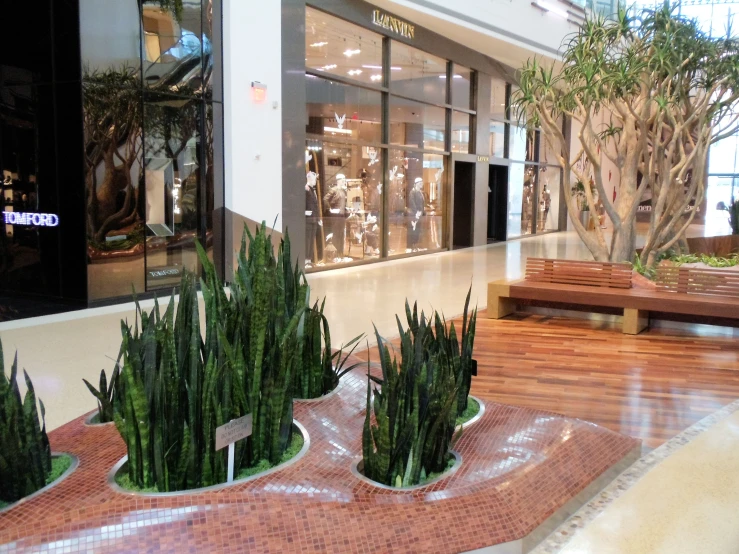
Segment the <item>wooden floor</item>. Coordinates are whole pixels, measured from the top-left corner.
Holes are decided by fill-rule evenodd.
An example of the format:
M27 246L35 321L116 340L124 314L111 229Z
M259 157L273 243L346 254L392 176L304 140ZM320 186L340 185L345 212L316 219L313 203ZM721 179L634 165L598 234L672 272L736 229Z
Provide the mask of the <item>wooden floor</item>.
M478 361L478 376L473 379L472 394L503 403L546 410L579 418L640 439L649 447L657 447L696 422L739 397L739 342L731 330L719 327L696 326L687 331L671 329L650 330L638 336L622 335L620 326L599 322L519 313L503 320L479 319L475 343L475 357ZM374 360L377 351L374 347L370 349Z

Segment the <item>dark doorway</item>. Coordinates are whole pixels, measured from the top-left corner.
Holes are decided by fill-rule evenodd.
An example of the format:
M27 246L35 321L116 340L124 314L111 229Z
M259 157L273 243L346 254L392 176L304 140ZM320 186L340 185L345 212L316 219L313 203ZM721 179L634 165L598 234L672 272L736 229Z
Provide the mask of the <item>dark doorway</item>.
M506 241L507 236L507 206L508 184L508 166L489 165L488 215L487 236L488 242Z
M454 199L453 222L453 248L463 248L472 246L473 242L473 207L475 171L475 164L470 162L462 162L456 161L454 168Z

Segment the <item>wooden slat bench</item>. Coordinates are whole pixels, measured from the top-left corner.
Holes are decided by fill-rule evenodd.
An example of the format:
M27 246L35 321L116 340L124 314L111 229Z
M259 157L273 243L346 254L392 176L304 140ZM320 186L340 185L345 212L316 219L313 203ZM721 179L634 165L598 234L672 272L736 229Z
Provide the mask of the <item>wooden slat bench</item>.
M600 307L623 312L623 333L636 335L648 327L650 312L658 312L662 318L672 314L702 318L718 318L722 320L739 320L739 272L675 267L659 267L657 275L658 290L631 287L631 264L603 262L582 262L528 258L526 266L525 280L513 282L503 281L493 282L488 285L488 318L502 318L515 312L519 302L540 303L597 312Z

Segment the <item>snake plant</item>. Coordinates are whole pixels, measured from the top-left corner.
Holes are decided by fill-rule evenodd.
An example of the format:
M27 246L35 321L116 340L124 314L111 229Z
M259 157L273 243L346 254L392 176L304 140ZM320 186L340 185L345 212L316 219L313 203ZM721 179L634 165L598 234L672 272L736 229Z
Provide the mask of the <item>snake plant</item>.
M467 408L472 376L476 374L476 362L473 358L473 352L476 329L477 307L470 312L471 286L465 300L462 320L461 336L459 338L453 321L448 326L444 317L437 312L433 313L429 319L429 323L433 320L435 331L427 332L419 339L423 341L423 355L425 360L434 355L452 366L458 385L458 415L462 415ZM405 308L408 325L415 339L421 325L416 304L414 304L412 312L406 300Z
M332 351L330 329L328 321L324 314L325 300L319 305L317 301L312 308L306 310L298 330L298 337L302 354L297 360L297 365L294 374L294 397L304 399L317 398L330 392L338 385L342 376L359 366L361 364L346 365L349 357L357 347L363 335L359 335L335 352ZM349 351L344 354L345 349Z
M367 394L367 408L363 431L363 472L370 479L390 486L403 487L421 484L430 474L444 472L450 457L450 451L462 431L455 434L455 424L458 411L458 398L460 387L454 366L444 351L433 352L431 347L434 341L432 323L422 314L417 320L418 326L404 330L399 319L401 361L391 357L388 347L376 331L382 374L381 378L369 376Z
M281 242L277 257L270 237L264 224L253 237L246 228L229 296L202 246L195 244L205 275L200 284L205 310L205 329L201 331L195 275L183 274L177 307L173 296L164 315L160 316L158 302L149 314L137 307L137 317L133 329L123 322L123 365L118 381L121 393L121 414L115 413L116 424L128 450L128 476L131 483L142 488L155 487L161 492L194 488L225 482L227 475L227 450L215 451L215 429L233 419L250 413L253 417L252 436L235 444L235 473L266 460L272 465L278 464L290 441L293 427L292 372L300 355L298 344L298 326L305 313L303 303L308 296L307 284L299 282L300 273L290 268L290 245L287 237Z
M120 368L119 362L116 365L108 381L104 368L101 370L99 378L99 385L96 389L90 382L85 379L83 381L88 389L98 401L98 423L114 422L115 400L116 387Z
M45 409L43 403L39 400L41 414L39 418L34 387L27 373L23 372L27 390L22 400L17 381L18 368L17 353L12 365L9 379L5 374L2 346L0 342L0 501L13 502L46 486L46 479L52 467L50 444L46 433L45 420Z

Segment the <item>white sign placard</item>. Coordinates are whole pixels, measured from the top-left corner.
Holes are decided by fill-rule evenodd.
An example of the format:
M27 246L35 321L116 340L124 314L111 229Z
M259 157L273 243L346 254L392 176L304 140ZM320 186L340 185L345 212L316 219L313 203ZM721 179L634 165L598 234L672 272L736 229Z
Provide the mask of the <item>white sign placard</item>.
M252 425L253 417L251 413L247 415L233 420L221 426L216 428L216 450L220 450L228 446L233 443L246 438L252 434Z

